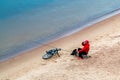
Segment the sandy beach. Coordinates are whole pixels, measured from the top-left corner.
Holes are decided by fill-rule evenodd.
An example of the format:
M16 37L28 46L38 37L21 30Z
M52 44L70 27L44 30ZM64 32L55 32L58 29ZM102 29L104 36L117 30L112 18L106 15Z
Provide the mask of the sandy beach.
M82 30L71 35L60 39L49 43L47 44L29 51L25 52L22 54L16 57L0 63L0 80L120 80L120 14L119 14L100 22L93 25ZM86 39L90 40L91 49L90 50L89 55L92 56L91 58L82 60L78 60L77 57L73 56L70 55L71 51L76 48L81 47L81 42ZM56 55L50 59L46 60L43 60L42 57L46 50L52 49L50 46L55 46L56 47L64 49L65 50L60 51L60 57L59 57ZM47 46L47 45L51 45L49 46Z

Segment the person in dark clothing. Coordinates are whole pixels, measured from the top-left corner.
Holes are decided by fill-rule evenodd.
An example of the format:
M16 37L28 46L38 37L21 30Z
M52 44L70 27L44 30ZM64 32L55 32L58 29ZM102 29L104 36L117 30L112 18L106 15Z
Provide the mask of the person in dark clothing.
M82 59L90 57L91 56L87 56L88 53L90 48L90 45L88 40L86 40L82 42L82 46L84 47L78 50L79 55L78 59Z

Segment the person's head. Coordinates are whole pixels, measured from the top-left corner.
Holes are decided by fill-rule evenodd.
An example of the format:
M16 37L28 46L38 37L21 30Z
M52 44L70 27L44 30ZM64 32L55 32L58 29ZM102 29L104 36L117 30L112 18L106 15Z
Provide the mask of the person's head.
M87 44L89 44L89 40L86 40L82 42L82 44L83 46Z

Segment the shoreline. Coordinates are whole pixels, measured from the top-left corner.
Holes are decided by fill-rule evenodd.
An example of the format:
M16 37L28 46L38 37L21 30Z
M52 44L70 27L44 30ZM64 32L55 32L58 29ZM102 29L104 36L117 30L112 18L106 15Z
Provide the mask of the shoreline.
M66 32L62 34L60 35L62 36L56 37L57 36L53 37L55 39L52 39L52 36L49 41L47 40L46 39L47 43L43 42L42 43L39 41L32 41L32 42L30 46L29 44L29 48L24 48L24 50L20 51L22 50L18 51L17 50L17 54L14 50L10 51L11 53L11 54L15 54L10 56L9 58L9 56L10 54L5 56L6 57L1 57L0 63L1 62L3 62L7 60L11 59L20 55L23 53L27 52L39 47L45 45L43 44L48 44L57 40L61 38L63 38L69 36L78 32L84 29L85 28L89 27L95 24L107 19L120 13L120 8L116 9L108 13L106 13L101 16L94 18L96 19L92 19L89 21L84 23L87 23L82 25L81 26L80 28L77 28L71 31ZM33 44L34 45L36 45L32 47L31 45ZM81 25L77 25L79 26Z
M66 72L72 74L72 73L68 72L72 69L76 69L78 71L76 73L81 74L80 72L82 71L86 74L84 70L85 67L86 70L88 70L87 69L86 65L90 67L89 69L90 69L89 71L95 74L97 73L97 71L94 71L102 65L102 68L99 72L102 72L99 74L101 75L108 74L100 71L104 71L102 69L106 69L110 67L106 66L110 63L111 58L112 58L115 56L115 60L118 60L119 62L119 53L117 58L116 55L111 56L112 55L109 55L110 60L106 58L107 54L104 54L103 56L103 52L99 51L102 50L103 51L105 49L104 53L109 53L107 52L111 53L109 54L116 53L115 51L119 51L118 47L114 49L114 46L112 46L108 47L109 46L108 43L105 43L107 39L105 38L110 38L110 42L112 37L116 39L116 42L113 44L113 42L109 43L110 45L116 45L114 44L119 43L119 38L117 42L117 39L114 37L119 37L120 27L119 29L120 23L119 24L120 18L120 14L118 14L116 15L111 17L95 24L89 27L87 27L78 32L75 33L65 37L59 39L53 42L48 43L48 45L53 46L59 47L63 49L68 51L72 51L75 47L76 48L80 47L82 41L86 39L89 39L91 44L91 50L89 55L92 55L92 59L91 57L90 61L86 60L81 61L81 62L74 57L69 56L70 54L70 52L62 51L60 53L61 57L54 56L52 59L48 60L43 60L42 57L45 51L51 49L51 47L44 45L40 47L38 47L34 49L23 53L18 56L3 62L0 62L0 73L1 77L0 78L4 80L5 79L15 80L17 79L24 80L24 78L27 80L27 78L32 80L31 77L33 75L36 77L32 79L48 79L50 78L52 80L57 79L55 78L59 76L55 76L54 78L50 77L45 77L45 75L42 75L42 72L48 75L48 74L47 70L48 70L52 73L48 76L53 76L55 73L56 69L60 69L57 74L60 75L59 72L62 74L66 74L65 77L58 77L61 79L69 80L69 78L67 79L65 78L68 76L70 77L71 75L64 73ZM113 78L119 75L118 71L113 73L110 70L109 75L109 77L110 77L111 73L115 75L113 77ZM77 67L69 68L74 64L80 65L78 66L81 67L81 69L75 68ZM116 67L114 67L113 60L111 64L115 69L112 69L116 71ZM113 48L114 52L110 52L109 50ZM86 73L89 75L85 75L90 77L91 76L89 72ZM68 69L70 68L70 70L66 71L66 66ZM119 63L117 64L115 65L119 67ZM51 71L50 70L52 69L55 68L55 70ZM94 63L94 59L96 61L97 59L97 62ZM75 63L71 62L72 59ZM89 66L91 62L92 64L93 65ZM98 53L102 53L100 55L100 57ZM96 80L101 80L102 78L98 79ZM107 48L104 46L108 45L107 47ZM105 59L101 57L105 57L106 61ZM78 75L77 74L73 75L72 76ZM106 64L104 63L101 62L106 62ZM120 79L119 77L116 78ZM54 67L58 66L57 67L57 68ZM83 69L82 66L84 67L84 68ZM96 75L96 76L100 76L98 75ZM76 79L75 76L74 78ZM103 78L106 79L105 77ZM85 78L81 79L82 80ZM108 78L107 79L111 79L109 78ZM102 41L103 39L103 43ZM98 51L96 51L97 49ZM111 69L111 67L109 68ZM101 45L102 44L104 45ZM99 49L100 47L100 50ZM98 60L99 59L101 60ZM85 64L86 63L88 64ZM56 66L53 66L54 65ZM95 72L92 72L93 71Z
M59 39L62 39L73 35L85 30L94 25L105 20L117 15L119 15L120 11L120 9L118 12L117 10L117 14L115 9L115 12L111 11L114 13L110 14L110 12L108 15L100 17L100 18L94 21L94 19L91 24L91 22L85 25L83 26L85 27L82 27L73 31L70 33L68 33L64 35L54 39L55 40L50 40L49 42L45 43L41 43L37 42L39 43L38 46L36 46L32 48L22 51L17 54L16 55L6 59L2 59L0 62L0 63L5 62L8 60L12 59L13 58L18 57L18 56L30 51L35 49L38 48L42 47L46 45L47 45L49 46L47 47L53 46L50 48L55 47L57 46L52 45L48 45L50 44L56 42L58 40L59 42ZM102 18L102 19L101 20L101 18ZM59 47L58 46L58 48L59 48Z

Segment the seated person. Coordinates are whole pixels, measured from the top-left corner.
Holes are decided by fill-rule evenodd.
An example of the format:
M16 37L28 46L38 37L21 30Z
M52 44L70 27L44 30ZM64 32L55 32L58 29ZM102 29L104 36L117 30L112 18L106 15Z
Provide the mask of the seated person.
M91 56L87 56L88 53L90 48L90 45L88 40L86 40L82 42L82 44L83 48L80 48L78 51L79 55L78 59L82 59L90 57Z

